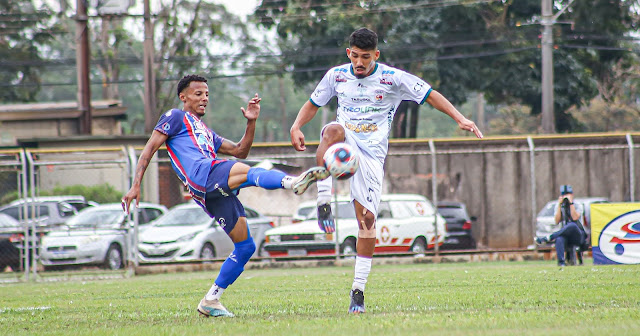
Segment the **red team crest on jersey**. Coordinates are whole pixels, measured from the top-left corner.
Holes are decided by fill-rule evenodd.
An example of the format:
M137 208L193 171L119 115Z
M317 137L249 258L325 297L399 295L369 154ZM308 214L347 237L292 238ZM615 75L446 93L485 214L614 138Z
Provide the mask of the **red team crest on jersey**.
M375 93L375 100L378 102L382 101L384 97L383 93L385 92L382 90L376 90Z

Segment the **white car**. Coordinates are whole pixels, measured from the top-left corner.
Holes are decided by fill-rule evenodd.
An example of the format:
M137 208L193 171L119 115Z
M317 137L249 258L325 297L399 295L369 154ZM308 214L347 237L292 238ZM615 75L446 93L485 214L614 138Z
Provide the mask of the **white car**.
M147 230L140 234L138 247L140 261L145 263L172 262L215 259L222 259L227 257L235 248L232 241L215 220L209 217L205 211L196 203L190 202L173 207L169 212L160 218ZM274 227L271 219L260 214L252 208L244 207L251 233L257 247L254 256L263 256L260 252L264 245L264 234L267 229Z
M438 244L442 245L446 234L444 218L436 212L431 202L421 195L401 194L382 195L376 225L377 235L375 253L397 253L410 252L421 254ZM346 255L356 254L356 238L358 234L358 226L353 205L348 198L342 197L338 199L337 218L336 234L325 234L319 227L315 218L308 219L300 223L275 228L267 231L265 249L271 257L287 257L335 255L336 237L339 244L341 254ZM335 203L332 201L332 212L336 216ZM435 233L435 226L436 222L438 230L437 239Z
M119 269L123 267L128 245L126 235L132 228L132 216L125 216L121 203L111 203L85 208L76 215L70 218L61 229L49 233L42 238L40 257L41 262L46 269L55 269L71 265L98 264L108 269ZM159 217L168 210L165 206L142 202L136 208L138 212L139 230L144 230L148 223Z

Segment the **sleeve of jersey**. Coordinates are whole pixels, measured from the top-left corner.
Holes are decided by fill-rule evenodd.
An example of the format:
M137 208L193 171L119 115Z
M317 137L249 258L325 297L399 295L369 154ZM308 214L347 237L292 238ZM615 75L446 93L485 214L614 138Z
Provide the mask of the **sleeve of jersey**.
M169 110L162 115L159 119L157 124L154 129L168 136L173 136L179 132L183 124L182 118L184 117L184 114L176 110Z
M214 149L216 153L217 153L220 147L225 139L213 131L212 130L213 137Z
M335 94L334 86L335 82L332 74L336 72L332 69L326 73L312 94L310 98L310 102L316 106L319 107L326 105Z
M409 100L414 101L419 104L423 104L426 100L432 90L431 86L423 80L416 76L412 74L404 72L400 72L397 82L400 87L401 96L403 100Z

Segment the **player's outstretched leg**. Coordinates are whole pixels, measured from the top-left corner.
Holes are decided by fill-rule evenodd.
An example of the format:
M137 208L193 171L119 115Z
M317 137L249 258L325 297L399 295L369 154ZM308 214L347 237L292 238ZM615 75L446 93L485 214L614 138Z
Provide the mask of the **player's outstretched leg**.
M291 183L291 188L296 195L300 195L304 193L312 184L318 181L323 180L329 177L330 175L329 171L323 167L316 166L309 169L296 177L291 177L290 181L283 181L283 186L287 189L289 189L285 183Z
M365 313L364 292L359 289L352 289L350 296L351 300L349 309L349 313L357 314L364 313Z

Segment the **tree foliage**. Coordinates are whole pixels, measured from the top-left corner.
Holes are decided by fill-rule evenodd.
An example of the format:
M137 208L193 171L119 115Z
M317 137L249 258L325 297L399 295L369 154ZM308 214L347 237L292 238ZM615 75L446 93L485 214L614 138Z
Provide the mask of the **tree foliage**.
M40 80L42 69L40 47L52 38L51 31L56 29L55 25L50 20L52 13L46 8L40 9L31 1L0 0L0 62L2 66L0 70L0 82L4 84L0 93L0 102L25 102L32 101L40 88Z
M522 104L529 107L532 115L541 113L541 64L540 37L542 28L540 24L541 0L495 1L472 4L443 4L402 0L383 2L363 1L263 1L256 13L264 26L275 26L281 40L283 62L293 69L295 82L302 83L319 80L322 71L335 64L345 62L344 49L348 35L357 27L366 26L378 32L380 39L381 61L410 71L430 82L433 86L456 104L461 104L475 92L483 92L490 104ZM572 24L554 24L554 84L556 127L559 131L580 130L580 124L571 113L573 105L578 108L595 96L613 79L612 65L622 60L628 63L633 59L633 54L619 49L627 43L623 37L638 26L637 1L613 0L589 0L575 2L558 20ZM568 0L554 1L556 10L568 4ZM569 44L577 39L584 44L579 46Z

